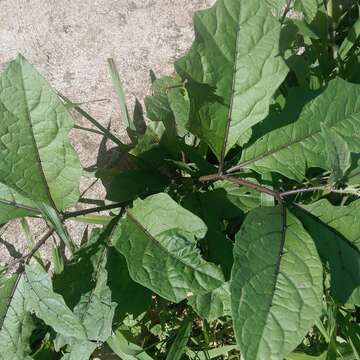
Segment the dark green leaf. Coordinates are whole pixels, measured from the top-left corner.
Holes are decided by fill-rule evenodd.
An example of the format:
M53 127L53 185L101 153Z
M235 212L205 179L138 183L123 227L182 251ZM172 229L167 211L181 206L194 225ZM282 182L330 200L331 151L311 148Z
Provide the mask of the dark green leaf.
M279 206L272 208L261 208L253 210L249 213L237 236L234 251L234 264L232 272L231 288L232 310L235 332L239 347L245 360L268 359L282 359L295 349L320 315L322 308L322 265L312 240L302 227L299 221L284 209Z
M174 341L171 346L167 355L166 360L181 360L182 356L184 355L189 338L191 333L192 327L192 321L190 320L185 320L181 327L180 328Z

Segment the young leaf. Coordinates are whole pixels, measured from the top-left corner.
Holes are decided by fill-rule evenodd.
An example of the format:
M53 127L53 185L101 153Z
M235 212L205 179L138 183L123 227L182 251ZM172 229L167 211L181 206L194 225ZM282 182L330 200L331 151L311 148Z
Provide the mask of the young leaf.
M201 219L181 207L165 193L160 193L143 200L136 200L132 209L129 209L125 218L121 220L114 233L112 241L116 249L125 256L128 266L130 275L135 281L152 290L170 301L178 302L194 294L204 294L221 285L224 280L221 270L213 264L205 261L197 248L196 239L204 237L207 230L206 226Z
M28 360L30 352L29 340L34 327L33 324L30 313L26 310L27 293L23 275L17 275L6 280L0 284L0 360Z
M0 148L0 156L2 160L0 167L0 181L30 199L48 204L58 209L62 209L74 205L79 197L79 182L82 170L76 154L69 141L67 136L73 125L73 120L65 107L56 94L49 85L42 77L20 54L16 60L12 61L0 78L0 136L5 145Z
M281 359L287 356L302 340L322 311L322 265L313 242L301 225L292 215L280 206L272 208L261 208L253 210L249 213L236 237L231 285L231 299L235 333L239 347L245 360L270 359Z
M357 19L353 26L348 33L346 37L343 41L339 49L339 54L342 59L345 59L348 53L354 45L356 42L360 34L360 19Z
M299 217L313 238L318 249L320 256L329 264L331 275L331 293L335 300L342 304L347 302L360 304L360 242L357 225L360 214L360 200L355 201L347 206L335 206L324 199L309 205L301 205L301 208L307 211L296 211L297 216Z
M33 264L35 265L26 265L24 277L27 291L27 295L26 308L30 311L34 312L38 318L42 319L45 323L53 328L58 333L81 340L87 339L85 329L78 319L67 306L62 296L54 292L50 276L39 265Z
M351 154L348 146L344 139L334 131L329 128L325 125L321 123L322 134L324 138L327 152L327 158L329 166L331 170L330 183L336 183L344 178L345 174L351 165Z
M167 355L166 360L181 360L181 359L185 352L186 346L188 342L191 333L192 327L192 320L185 320L178 332L176 337Z
M194 295L188 299L188 303L191 305L198 315L210 322L224 316L231 316L230 291L229 282L225 282L222 286L217 288L206 294L202 295Z
M128 128L133 131L136 131L136 129L133 122L130 117L127 107L126 103L125 92L124 93L122 82L115 63L113 59L109 58L111 59L108 59L108 63L110 71L110 73L113 84L118 100L121 111L122 117L125 123L125 127L129 127Z
M350 152L360 152L360 145L359 138L353 129L360 125L360 86L349 83L339 78L331 81L325 90L314 99L305 105L298 117L294 116L292 123L275 130L263 136L244 150L239 167L250 168L262 174L271 171L280 173L292 179L303 181L307 168L316 167L328 169L324 137L321 130L321 124L337 132L347 144Z
M212 8L196 13L194 18L195 34L195 41L187 54L176 63L176 70L185 79L189 80L190 95L196 102L196 97L202 97L203 101L198 101L196 117L192 117L188 129L207 143L211 148L219 160L238 142L239 138L248 134L251 127L265 118L269 110L270 101L275 91L284 79L287 73L287 68L279 53L280 24L272 15L270 9L263 0L218 0ZM201 85L194 88L190 83Z

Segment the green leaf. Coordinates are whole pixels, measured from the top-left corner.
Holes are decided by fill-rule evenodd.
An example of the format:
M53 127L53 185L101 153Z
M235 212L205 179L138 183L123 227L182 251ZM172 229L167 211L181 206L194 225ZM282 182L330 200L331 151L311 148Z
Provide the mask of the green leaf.
M304 16L306 21L309 23L314 19L317 13L318 7L318 0L295 0L294 6L297 11L302 12Z
M340 79L331 80L323 92L305 105L299 115L292 115L292 123L274 130L263 136L244 150L239 166L252 169L262 174L271 171L280 173L292 179L300 181L304 179L306 170L311 167L317 167L328 169L324 137L321 130L321 124L325 125L344 139L348 145L349 151L354 152L360 152L360 138L354 130L360 123L360 86Z
M347 55L356 42L360 34L360 19L357 19L353 26L349 31L346 37L343 41L340 47L338 52L341 58L344 59Z
M251 127L265 118L269 111L269 107L272 96L287 74L287 68L279 53L280 24L272 15L270 9L263 0L218 0L212 8L198 12L194 15L195 41L187 54L176 63L176 70L182 77L190 82L189 90L196 112L192 117L188 129L207 143L220 160L223 150L226 154L238 141L240 137L247 138Z
M201 360L218 359L218 357L224 355L228 355L228 353L234 350L237 350L237 346L233 345L224 345L226 346L222 346L208 350L204 351L197 351L195 352L189 349L186 354L190 357L191 360Z
M327 158L329 166L331 170L331 175L329 181L332 183L336 183L343 179L347 171L351 165L351 154L348 146L344 139L334 131L329 128L325 125L321 123L322 134L324 138L327 152Z
M133 208L128 210L126 217L121 220L114 233L112 241L117 250L125 256L128 266L130 275L135 281L152 290L170 301L178 302L194 294L209 292L223 283L224 279L221 270L213 264L207 262L201 257L200 252L197 248L196 240L205 236L207 229L202 220L179 205L165 193L160 193L143 200L135 200Z
M0 156L3 160L0 166L0 181L24 196L30 199L51 205L60 210L75 204L79 197L79 182L82 170L77 156L68 139L68 133L73 126L73 120L65 107L56 94L49 85L41 76L20 54L16 60L12 61L0 78L0 135L2 142L0 149Z
M231 316L230 289L229 282L225 282L222 286L217 288L206 294L202 295L194 295L188 299L188 303L191 305L198 315L210 322L224 316Z
M180 328L174 341L171 346L167 355L166 360L181 360L181 359L185 352L188 341L189 340L192 328L192 320L185 320L181 327Z
M33 264L35 265L26 265L24 278L25 278L27 293L27 297L26 308L30 311L34 312L38 318L42 319L45 323L53 328L58 333L81 340L87 339L85 329L78 319L68 307L61 295L54 292L50 276L39 265Z
M113 335L107 342L111 349L123 360L155 360L147 354L140 346L136 344L127 338L125 331L117 330Z
M109 58L111 59L108 59L108 64L112 81L118 100L122 116L123 119L125 123L125 127L128 127L131 131L136 131L136 129L132 120L131 119L127 108L125 94L123 88L122 82L115 63L113 59Z
M298 220L279 205L273 208L259 208L251 211L247 216L236 238L234 250L234 264L232 272L231 288L232 310L235 333L239 347L245 360L268 359L281 359L287 356L300 342L321 314L323 289L322 284L322 265L313 242L309 235L305 231Z
M111 335L112 329L112 323L114 316L116 305L112 300L111 291L107 284L108 274L106 270L107 258L107 247L101 247L99 251L93 255L91 259L93 264L94 271L93 278L96 282L95 287L85 294L82 295L78 304L74 308L74 313L79 319L83 325L86 331L87 337L89 340L105 342Z
M66 353L61 359L62 360L89 360L91 356L95 350L98 346L98 344L94 342L86 341L87 340L83 341L76 341L71 347L71 351L70 353Z
M175 135L184 136L187 132L186 128L188 124L190 112L190 100L187 91L179 78L177 77L164 76L153 83L153 95L145 97L145 103L148 117L153 121L162 121L166 128Z
M29 343L31 334L34 328L30 313L26 310L27 292L23 275L18 275L8 279L0 284L0 360L27 360L31 358L26 356L30 354L30 345Z
M305 209L307 213L297 211L297 215L301 220L313 238L318 249L320 256L329 264L331 276L331 293L335 300L340 303L353 302L360 304L360 243L359 234L357 226L360 216L360 200L355 201L347 206L335 206L323 199L309 205L301 205L301 209Z
M33 215L37 213L36 206L33 202L11 188L1 183L0 184L0 225L16 218L28 216Z

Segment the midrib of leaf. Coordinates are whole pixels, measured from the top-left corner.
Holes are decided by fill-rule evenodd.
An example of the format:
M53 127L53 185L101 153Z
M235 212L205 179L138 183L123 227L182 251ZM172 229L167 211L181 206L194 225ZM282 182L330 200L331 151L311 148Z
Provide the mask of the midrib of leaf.
M232 81L231 94L228 114L227 118L227 122L224 134L224 139L221 151L221 156L219 169L219 173L223 172L225 158L226 154L226 150L229 134L230 129L230 125L232 118L234 98L235 86L236 82L237 64L236 65L237 56L239 52L240 24L241 4L240 0L239 7L239 12L237 18L237 31L235 44L234 59L232 75ZM227 10L226 6L224 5Z
M30 207L25 205L19 204L15 202L9 201L4 199L0 199L0 204L3 204L8 206L12 206L17 208L26 210L39 213L39 211L38 209Z
M261 340L262 338L265 330L268 317L272 306L277 284L278 276L280 272L280 268L283 250L284 248L286 237L286 227L287 229L286 220L286 210L284 204L280 204L281 210L281 237L282 235L281 241L280 248L277 260L276 267L276 272L274 284L272 294L272 298L270 302L267 310L267 314L266 318L265 323L262 330L262 336L258 339ZM259 350L259 342L257 345L257 352L256 357L258 356Z
M37 158L37 165L39 169L42 181L49 200L51 205L54 209L58 209L57 208L53 199L51 195L49 187L45 175L44 170L42 166L41 158L39 152L35 137L32 124L28 101L27 99L25 85L24 80L23 67L21 63L22 60L20 60L19 69L20 67L21 76L21 80L22 88L24 96L24 100L26 107L27 119L28 119L31 136L32 141L35 152L36 160Z
M191 268L195 271L199 271L196 267L183 261L183 260L173 253L172 253L165 247L160 243L159 243L153 235L151 235L149 231L128 211L127 214L128 218L132 221L138 226L139 226L146 236L149 237L156 246L165 252L171 257L178 261L179 263L183 264L187 267ZM210 277L208 274L205 275Z

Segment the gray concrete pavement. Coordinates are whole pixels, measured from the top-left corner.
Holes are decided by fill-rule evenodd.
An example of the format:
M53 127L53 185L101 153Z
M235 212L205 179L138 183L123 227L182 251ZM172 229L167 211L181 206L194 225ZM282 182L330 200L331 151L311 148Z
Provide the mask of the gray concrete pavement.
M211 5L215 0L23 0L0 0L0 70L4 68L5 63L21 53L43 74L54 87L76 102L83 102L105 98L107 101L89 103L84 107L105 126L111 120L113 130L125 139L124 129L121 125L120 114L107 69L106 59L110 56L114 58L121 73L129 104L133 106L136 97L142 100L149 91L149 70L152 69L157 75L173 72L173 63L190 45L193 38L192 15L195 10ZM96 161L97 149L101 139L96 134L72 132L72 140L84 166L90 166ZM0 263L9 257L9 252L4 245L4 241L12 244L19 253L25 252L25 243L18 222L13 222L3 234L0 229ZM105 195L100 185L88 192L87 197L97 198ZM83 230L78 224L72 224L69 229L78 240ZM36 222L32 224L35 234L39 235L45 226ZM82 119L76 119L82 125L87 124ZM88 184L85 180L82 185L83 190Z

